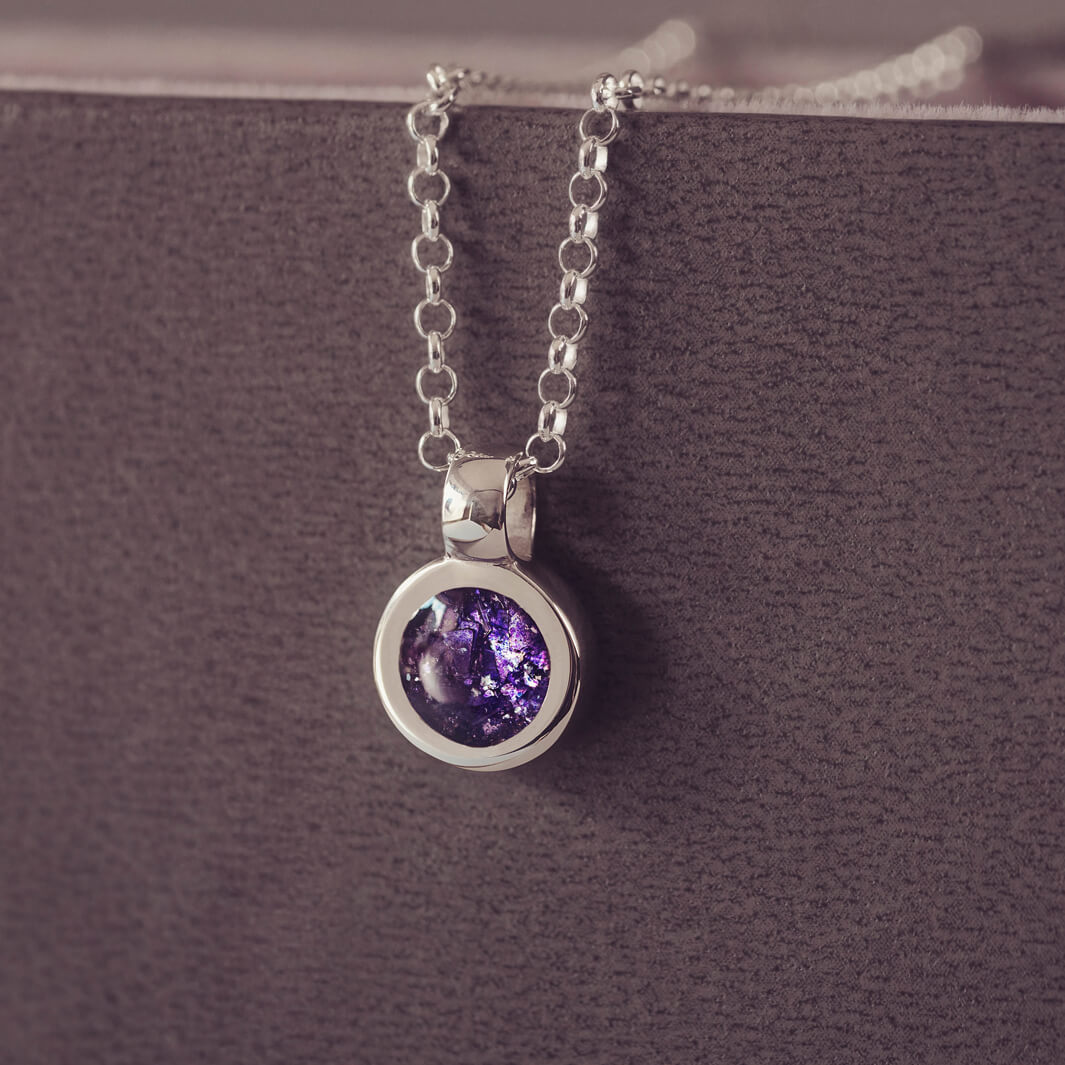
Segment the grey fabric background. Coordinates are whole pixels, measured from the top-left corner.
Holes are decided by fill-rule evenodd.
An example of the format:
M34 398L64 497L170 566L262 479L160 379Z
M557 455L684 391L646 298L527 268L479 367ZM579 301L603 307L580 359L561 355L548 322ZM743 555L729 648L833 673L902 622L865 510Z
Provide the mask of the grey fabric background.
M406 251L418 221L401 188L412 157L399 106L7 96L0 103L0 422L3 432L0 496L0 1060L19 1063L253 1062L436 1065L563 1062L1056 1063L1063 1059L1065 679L1065 131L1059 126L668 115L635 116L616 145L569 465L542 487L540 551L577 587L597 625L604 664L593 709L551 756L509 774L480 776L433 764L394 734L372 692L369 649L378 614L398 580L439 551L438 482L413 459L424 415L412 392L421 350L408 319L420 285ZM457 119L446 147L455 189L444 219L457 251L448 289L462 315L452 351L463 382L454 424L470 445L516 449L529 433L574 148L573 115L480 108Z

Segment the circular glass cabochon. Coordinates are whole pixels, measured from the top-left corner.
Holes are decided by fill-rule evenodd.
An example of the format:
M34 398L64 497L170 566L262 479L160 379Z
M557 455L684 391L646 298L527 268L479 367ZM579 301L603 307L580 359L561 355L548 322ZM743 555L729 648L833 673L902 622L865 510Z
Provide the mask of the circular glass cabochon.
M506 741L528 726L540 710L547 692L551 665L546 640L527 612L509 597L492 590L462 586L437 593L424 603L408 622L403 633L398 664L403 688L412 708L430 728L450 740L469 747L489 747Z

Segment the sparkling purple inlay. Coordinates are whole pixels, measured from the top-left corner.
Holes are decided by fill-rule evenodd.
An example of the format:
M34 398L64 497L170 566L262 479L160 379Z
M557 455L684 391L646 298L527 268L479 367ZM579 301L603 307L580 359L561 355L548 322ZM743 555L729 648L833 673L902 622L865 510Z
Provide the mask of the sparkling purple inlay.
M550 665L546 641L527 613L511 599L498 593L472 587L443 591L428 601L407 624L401 644L399 667L404 689L413 708L430 727L449 739L468 746L485 747L504 742L529 724L538 712L546 695Z

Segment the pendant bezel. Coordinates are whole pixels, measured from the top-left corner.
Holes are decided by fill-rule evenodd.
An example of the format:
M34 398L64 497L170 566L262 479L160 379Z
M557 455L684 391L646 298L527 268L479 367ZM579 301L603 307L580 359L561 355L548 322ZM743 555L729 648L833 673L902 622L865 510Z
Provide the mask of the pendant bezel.
M540 755L556 741L571 717L583 683L582 665L585 643L579 613L572 604L559 603L560 590L548 576L518 561L501 564L446 557L422 566L397 588L381 617L374 644L374 675L380 697L393 724L415 746L438 760L470 770L488 771L512 768ZM481 588L510 598L530 616L546 642L550 661L547 693L534 719L522 730L504 742L488 747L465 746L436 732L420 716L407 698L400 673L399 650L406 625L422 606L439 592L466 587Z

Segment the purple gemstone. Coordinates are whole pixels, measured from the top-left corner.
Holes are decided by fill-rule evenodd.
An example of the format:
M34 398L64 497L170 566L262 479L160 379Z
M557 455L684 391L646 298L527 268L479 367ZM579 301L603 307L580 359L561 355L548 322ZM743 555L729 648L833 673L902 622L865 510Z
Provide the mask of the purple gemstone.
M404 689L413 708L430 727L447 738L467 746L480 747L493 746L512 737L531 722L542 705L548 685L550 664L546 641L527 613L511 599L496 592L473 588L461 588L441 592L428 601L407 624L401 645L399 666Z

